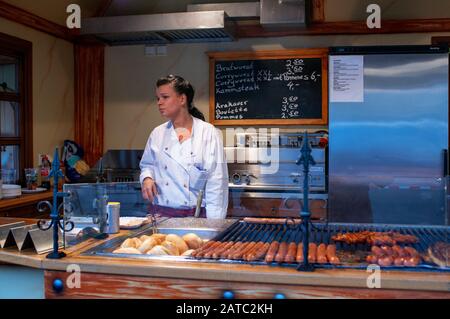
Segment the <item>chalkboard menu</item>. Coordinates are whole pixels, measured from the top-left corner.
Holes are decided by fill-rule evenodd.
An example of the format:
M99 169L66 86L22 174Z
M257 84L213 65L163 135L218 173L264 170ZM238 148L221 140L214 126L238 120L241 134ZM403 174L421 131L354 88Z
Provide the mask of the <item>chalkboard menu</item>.
M303 50L264 51L248 52L223 52L209 53L210 61L210 121L216 125L262 125L277 124L281 125L292 124L326 124L327 118L327 49L322 49Z

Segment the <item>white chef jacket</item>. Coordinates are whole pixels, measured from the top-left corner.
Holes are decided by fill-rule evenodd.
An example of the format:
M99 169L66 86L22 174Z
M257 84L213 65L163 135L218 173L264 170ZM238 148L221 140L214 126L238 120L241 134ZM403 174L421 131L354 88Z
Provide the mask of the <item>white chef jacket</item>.
M141 185L145 178L150 177L156 182L158 193L154 204L176 208L191 208L197 205L197 197L201 189L205 189L201 206L206 208L207 218L225 218L228 204L228 170L223 147L222 136L219 130L209 123L193 117L193 124L190 138L180 143L171 120L155 128L151 133L147 142L140 164L141 173L140 178Z

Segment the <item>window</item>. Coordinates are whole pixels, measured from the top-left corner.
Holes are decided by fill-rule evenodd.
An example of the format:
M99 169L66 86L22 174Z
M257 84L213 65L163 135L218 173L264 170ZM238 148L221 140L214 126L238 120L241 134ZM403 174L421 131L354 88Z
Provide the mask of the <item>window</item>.
M0 33L0 136L1 168L8 171L8 183L21 183L23 180L25 167L32 167L33 163L32 154L32 112L31 89L31 70L32 48L31 42L26 41Z

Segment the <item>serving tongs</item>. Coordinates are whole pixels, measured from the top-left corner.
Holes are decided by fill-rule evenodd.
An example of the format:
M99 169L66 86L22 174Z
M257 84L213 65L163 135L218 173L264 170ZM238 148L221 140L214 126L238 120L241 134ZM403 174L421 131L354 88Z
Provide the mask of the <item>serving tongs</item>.
M155 234L159 232L157 226L157 218L161 216L160 215L156 213L155 203L156 199L150 206L153 208L151 210L150 208L150 213L146 216L151 226L152 233Z
M158 233L157 220L156 214L154 212L148 215L147 216L147 217L150 221L152 233L154 234Z

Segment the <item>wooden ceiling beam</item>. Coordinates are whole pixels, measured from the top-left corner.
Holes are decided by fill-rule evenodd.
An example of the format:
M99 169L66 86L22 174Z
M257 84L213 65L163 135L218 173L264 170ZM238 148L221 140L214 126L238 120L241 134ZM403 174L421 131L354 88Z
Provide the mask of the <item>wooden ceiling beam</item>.
M78 32L72 30L53 22L38 16L25 10L0 0L0 17L2 17L12 21L26 26L70 42L73 42Z
M100 4L95 14L94 13L94 17L101 17L105 16L105 15L107 11L111 5L113 1L114 0L103 0Z
M342 35L363 34L367 35L374 34L414 33L441 32L450 32L450 19L410 19L408 20L382 20L380 29L369 29L366 24L366 21L333 22L313 23L304 28L264 29L260 24L248 25L250 24L240 25L238 24L236 30L236 37L240 38L263 37L301 36L326 35Z

